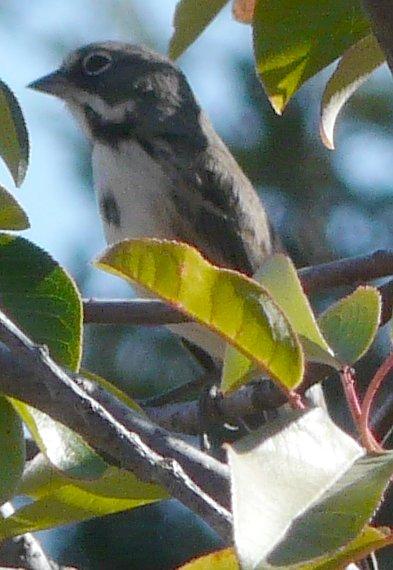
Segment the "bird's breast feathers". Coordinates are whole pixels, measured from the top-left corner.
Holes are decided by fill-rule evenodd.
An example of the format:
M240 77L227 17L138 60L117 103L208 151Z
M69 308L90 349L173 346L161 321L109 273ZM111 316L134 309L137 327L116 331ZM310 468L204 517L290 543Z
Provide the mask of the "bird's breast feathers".
M128 138L114 147L97 141L93 147L92 157L93 179L99 208L107 241L113 243L127 238L150 237L171 239L175 237L171 228L171 221L173 217L173 205L170 200L172 183L161 168L145 151L137 141Z

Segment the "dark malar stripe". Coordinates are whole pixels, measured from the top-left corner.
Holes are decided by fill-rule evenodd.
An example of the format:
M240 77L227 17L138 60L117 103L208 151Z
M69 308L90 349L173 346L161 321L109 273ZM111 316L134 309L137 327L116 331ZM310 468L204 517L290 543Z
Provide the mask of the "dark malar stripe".
M121 140L134 138L135 134L135 126L130 115L126 115L125 119L122 123L116 122L111 122L104 119L88 105L84 105L84 113L91 132L94 139L99 140L108 144L111 146L117 146Z

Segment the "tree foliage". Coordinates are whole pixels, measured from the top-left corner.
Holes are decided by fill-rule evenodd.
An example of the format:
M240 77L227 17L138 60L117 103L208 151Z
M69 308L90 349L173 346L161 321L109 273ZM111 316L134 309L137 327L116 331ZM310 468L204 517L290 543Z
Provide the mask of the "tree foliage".
M171 435L173 457L167 458L160 442L146 453L138 473L120 455L120 442L126 440L141 451L147 434L166 437L148 418L150 414L107 380L79 369L83 347L83 302L73 278L39 246L13 232L28 228L28 217L10 191L0 187L0 296L1 300L0 361L7 372L0 376L0 442L3 461L0 470L0 494L3 502L24 495L32 501L0 521L1 539L139 507L172 496L182 499L228 540L232 506L234 546L191 562L183 568L246 568L317 569L339 568L393 542L389 529L372 527L374 514L382 500L393 471L392 455L371 431L369 413L377 391L393 365L391 356L377 372L362 402L356 393L353 366L368 352L381 322L381 311L392 303L377 287L361 286L317 316L290 259L282 254L268 259L253 279L209 264L197 250L185 244L149 239L124 241L99 255L97 266L143 286L188 317L223 338L228 344L220 385L223 399L251 388L261 374L275 384L277 392L296 409L227 446L228 469L212 463L213 471L203 464L203 457ZM339 65L327 83L321 103L321 133L324 144L333 148L333 130L338 111L360 84L383 62L384 57L359 2L333 0L297 2L290 0L234 2L234 15L252 26L256 69L270 103L279 115L304 82L340 57ZM12 374L27 382L45 372L84 399L86 412L119 429L112 447L86 429L78 434L64 410L35 408L27 387L9 388ZM357 432L350 436L333 423L325 409L308 409L302 398L307 374L314 363L340 373ZM29 142L23 114L10 88L0 83L0 154L18 187L24 180L29 156ZM181 0L177 7L169 53L176 58L197 38L227 2L223 1ZM26 463L22 421L39 449L34 459ZM206 474L215 471L218 482L230 479L230 488L215 496L212 480L204 489ZM112 410L128 409L135 431L126 429ZM185 454L190 472L178 471L179 449ZM11 355L15 359L13 368L5 367ZM175 413L180 414L184 402L179 403ZM44 381L49 398L54 395ZM315 374L310 384L322 379ZM393 273L391 264L384 275Z

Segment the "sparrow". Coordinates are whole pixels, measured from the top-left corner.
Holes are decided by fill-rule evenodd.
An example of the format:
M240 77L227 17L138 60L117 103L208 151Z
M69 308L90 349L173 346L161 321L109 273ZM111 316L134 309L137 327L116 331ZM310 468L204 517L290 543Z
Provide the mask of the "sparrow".
M265 210L253 186L215 130L197 101L182 71L168 58L142 46L110 41L90 44L71 53L55 71L31 83L28 87L57 97L64 101L88 138L91 148L93 181L107 242L111 244L129 238L151 237L182 241L196 247L210 262L252 276L266 257L276 249L278 243ZM222 339L193 323L171 327L213 356L222 359L225 345Z

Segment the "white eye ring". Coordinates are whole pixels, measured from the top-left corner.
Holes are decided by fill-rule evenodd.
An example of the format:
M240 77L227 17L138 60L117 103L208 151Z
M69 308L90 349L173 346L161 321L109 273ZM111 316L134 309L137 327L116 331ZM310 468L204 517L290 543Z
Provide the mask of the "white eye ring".
M112 63L112 59L110 55L106 52L94 52L87 55L82 61L82 66L83 70L87 75L92 76L98 75L104 72L110 67Z

